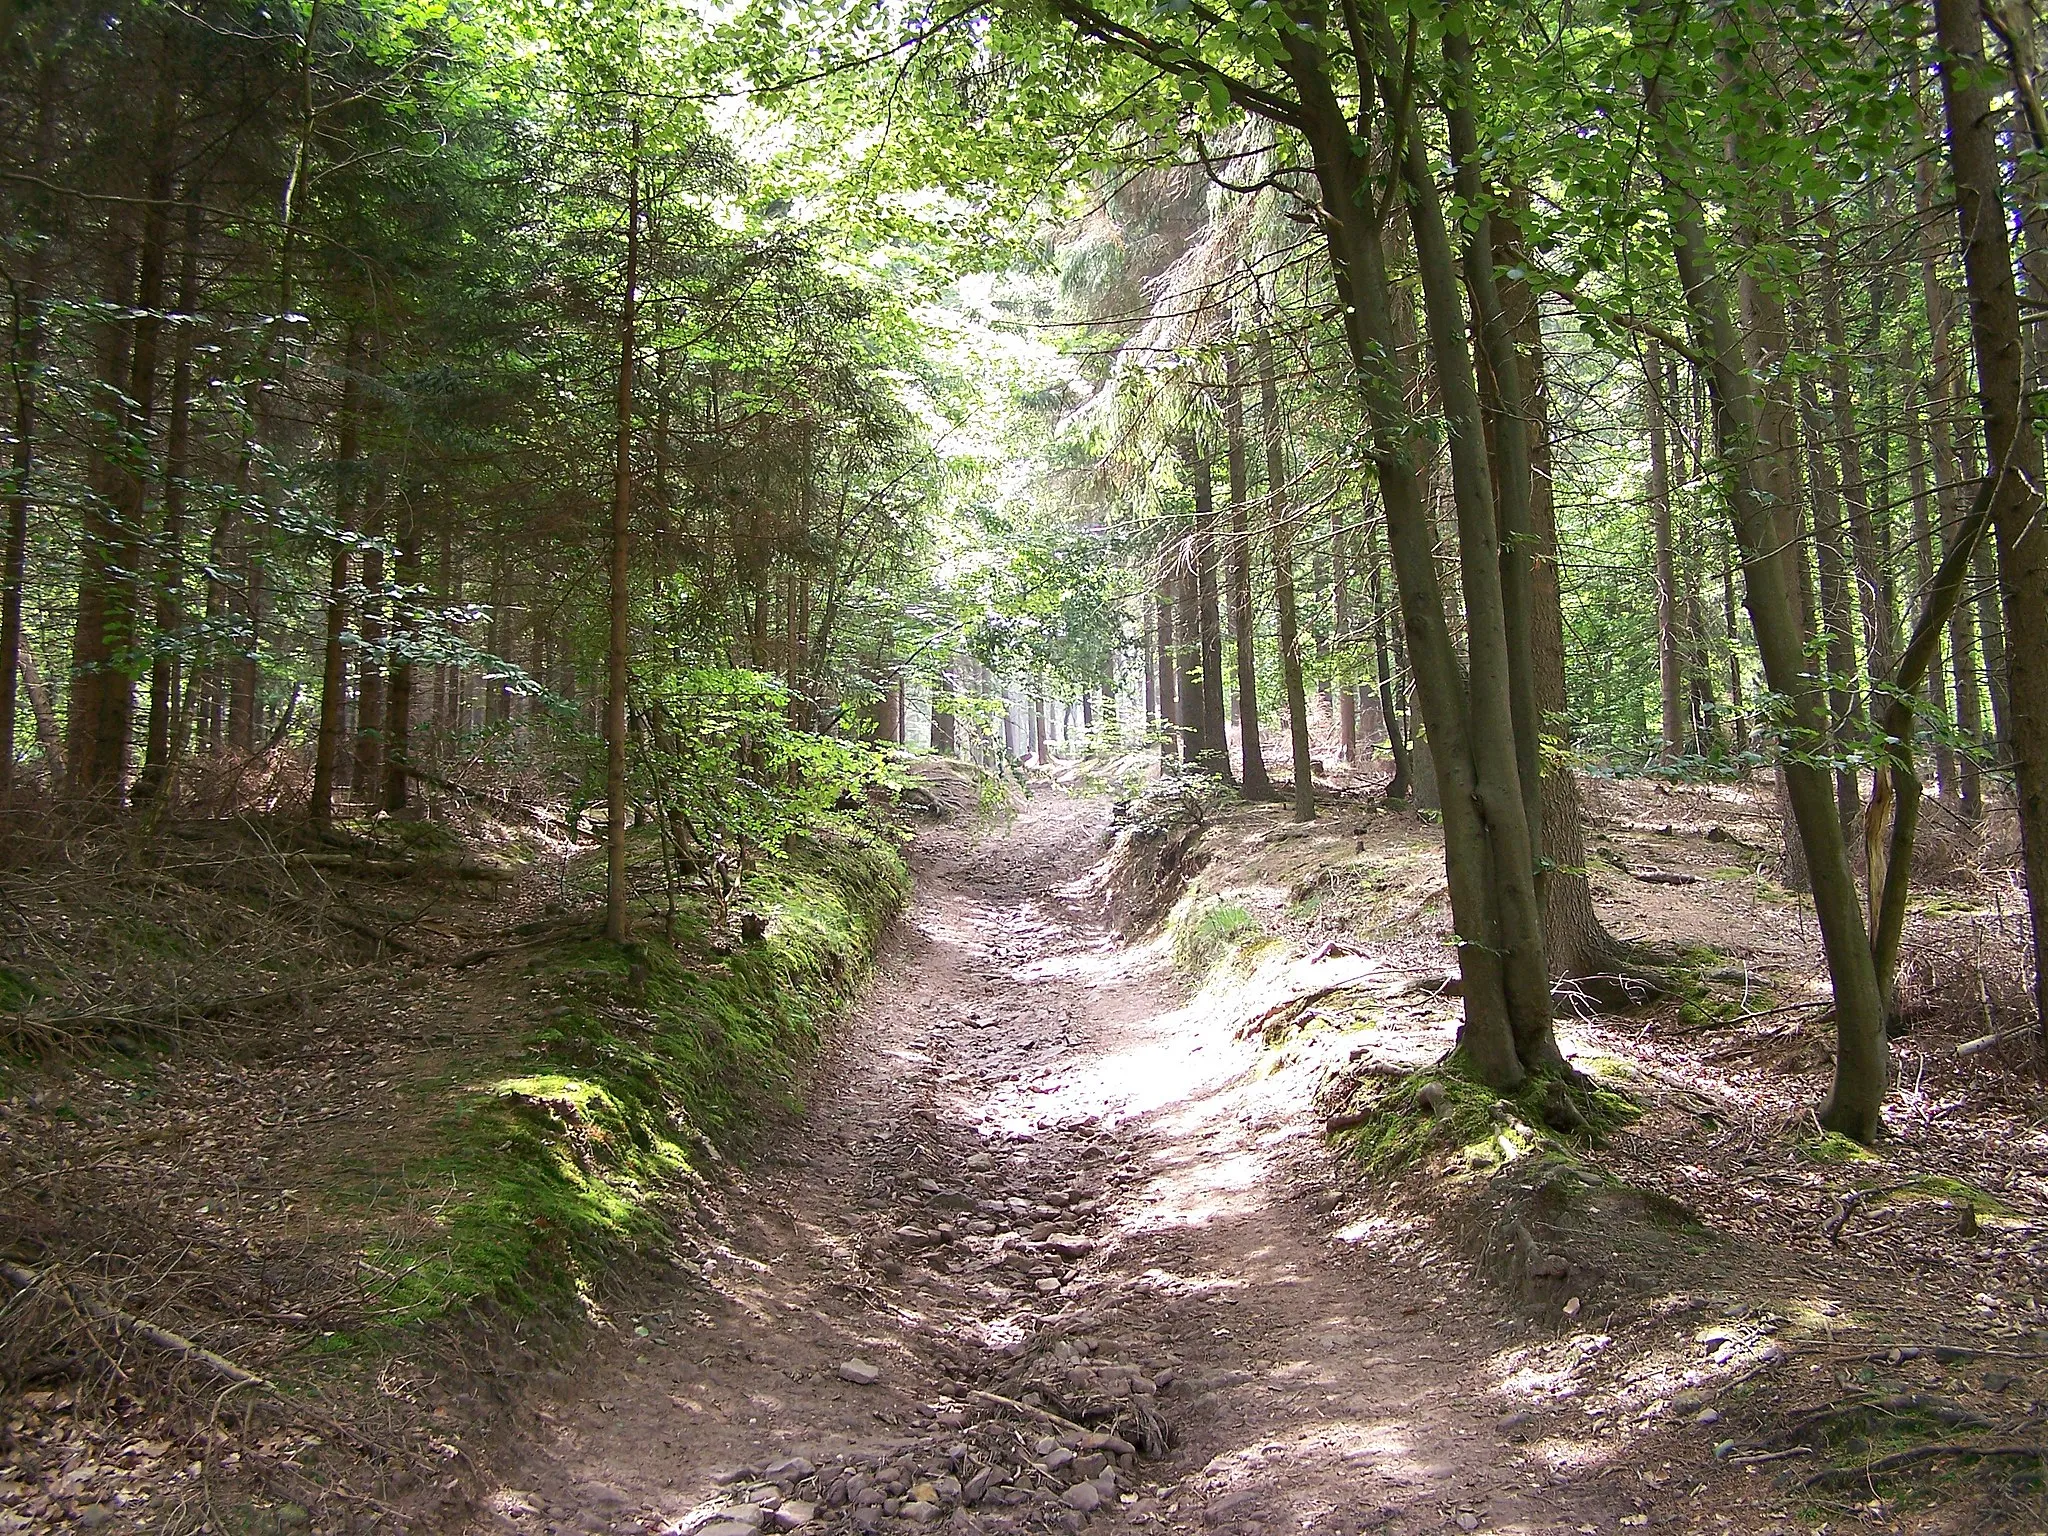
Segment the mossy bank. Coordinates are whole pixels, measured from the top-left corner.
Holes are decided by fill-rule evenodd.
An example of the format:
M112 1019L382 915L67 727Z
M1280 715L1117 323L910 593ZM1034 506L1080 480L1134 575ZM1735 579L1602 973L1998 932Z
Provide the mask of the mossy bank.
M419 1319L478 1304L563 1318L580 1314L612 1265L634 1257L676 1257L675 1236L690 1197L723 1158L747 1149L771 1123L800 1109L803 1081L832 1013L851 998L910 885L904 861L891 833L848 821L795 838L786 856L756 870L745 883L744 908L766 926L753 943L734 939L701 908L682 906L668 925L650 924L627 945L582 937L542 951L527 967L532 1021L510 1058L462 1082L441 1130L442 1152L412 1185L415 1196L431 1196L432 1228L387 1257L408 1278L394 1298L400 1318Z

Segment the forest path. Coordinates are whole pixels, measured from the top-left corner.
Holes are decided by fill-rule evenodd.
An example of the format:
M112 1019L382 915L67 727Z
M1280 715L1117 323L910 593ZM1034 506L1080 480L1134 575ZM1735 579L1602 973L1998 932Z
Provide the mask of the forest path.
M1076 1530L1093 1495L1060 1490L1096 1471L1090 1530L1559 1533L1643 1525L1642 1504L1590 1462L1577 1472L1531 1456L1502 1433L1497 1357L1510 1342L1484 1298L1392 1249L1388 1222L1337 1227L1334 1170L1300 1079L1258 1072L1258 1043L1186 1004L1165 961L1119 940L1094 914L1081 883L1107 821L1104 804L1041 791L1007 830L935 827L918 838L916 901L883 955L869 1000L839 1026L804 1119L717 1198L731 1217L707 1273L628 1316L554 1382L539 1436L499 1461L509 1480L486 1500L486 1527L508 1532L737 1531L793 1521L835 1484L856 1503L818 1509L810 1529ZM1148 1397L1176 1437L1170 1454L1097 1470L1115 1445L1045 1473L1048 1429L971 1393L1016 1382L1020 1358L1048 1381L1067 1371Z

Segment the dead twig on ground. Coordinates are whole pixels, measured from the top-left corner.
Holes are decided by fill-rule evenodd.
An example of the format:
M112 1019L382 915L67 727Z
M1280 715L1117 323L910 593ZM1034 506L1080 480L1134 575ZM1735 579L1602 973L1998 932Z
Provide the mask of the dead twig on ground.
M974 1389L967 1394L972 1399L1050 1424L1070 1432L1087 1433L1086 1427L1045 1409L981 1389Z
M196 1365L212 1375L238 1386L252 1386L268 1392L274 1389L268 1379L250 1371L171 1330L102 1301L57 1274L53 1266L40 1272L20 1265L0 1261L0 1276L25 1294L48 1284L79 1311L129 1337L139 1339L158 1349Z
M2020 1445L1989 1445L1970 1443L1943 1443L1914 1447L1887 1455L1858 1467L1837 1467L1822 1469L1802 1480L1800 1486L1808 1489L1848 1486L1867 1479L1886 1475L1932 1460L1950 1456L1971 1460L2008 1459L2048 1462L2048 1447Z

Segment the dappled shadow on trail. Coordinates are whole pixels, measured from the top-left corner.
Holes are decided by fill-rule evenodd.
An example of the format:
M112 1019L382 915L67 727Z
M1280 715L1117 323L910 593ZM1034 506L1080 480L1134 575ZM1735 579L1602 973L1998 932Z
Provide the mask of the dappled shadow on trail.
M1004 833L941 827L920 838L918 899L882 960L870 1002L839 1026L806 1115L766 1160L703 1198L710 1238L673 1285L643 1293L594 1348L555 1376L535 1434L506 1459L487 1522L518 1533L770 1528L816 1510L812 1529L1117 1530L1560 1532L1609 1528L1641 1503L1595 1476L1600 1457L1548 1458L1502 1434L1514 1323L1488 1309L1459 1261L1415 1245L1392 1216L1346 1217L1303 1074L1271 1071L1229 1007L1183 997L1161 952L1117 940L1076 878L1098 853L1103 807L1042 793ZM1174 1442L1166 1454L1136 1458L1062 1434L1048 1413L1086 1413L1121 1436L1157 1424Z

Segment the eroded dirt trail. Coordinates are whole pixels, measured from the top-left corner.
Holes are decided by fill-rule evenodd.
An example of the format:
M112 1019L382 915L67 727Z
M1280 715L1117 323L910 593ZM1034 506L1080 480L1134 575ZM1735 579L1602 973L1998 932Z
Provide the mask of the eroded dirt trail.
M1449 1275L1404 1257L1387 1225L1344 1215L1301 1082L1259 1073L1257 1047L1184 1002L1161 960L1121 944L1091 913L1076 882L1099 852L1104 805L1041 794L1006 833L939 828L920 839L917 901L882 963L869 1003L842 1025L805 1121L720 1198L732 1217L724 1246L649 1313L617 1317L609 1341L558 1379L544 1435L489 1502L491 1524L522 1533L775 1529L816 1511L809 1529L1383 1531L1559 1532L1642 1524L1637 1504L1594 1474L1531 1459L1503 1434L1491 1363L1506 1344L1499 1320Z

